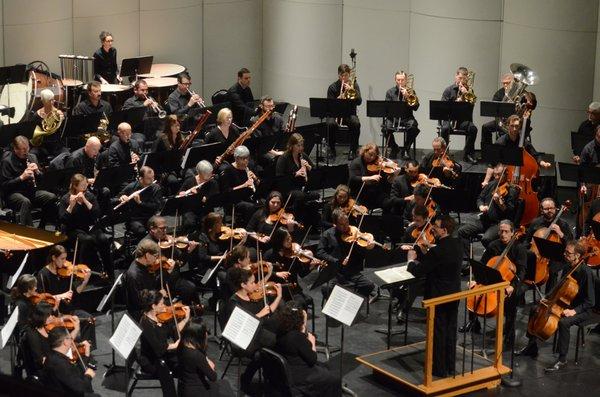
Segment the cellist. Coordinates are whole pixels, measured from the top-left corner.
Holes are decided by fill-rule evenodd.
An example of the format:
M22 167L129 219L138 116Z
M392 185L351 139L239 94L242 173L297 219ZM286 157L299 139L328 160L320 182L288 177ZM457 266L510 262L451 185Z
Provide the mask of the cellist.
M560 370L565 367L567 363L566 359L569 347L570 335L570 328L584 322L590 315L591 310L595 304L594 278L591 269L583 263L570 275L576 282L578 286L578 291L568 308L564 309L561 318L558 323L558 349L559 356L557 361L551 366L545 369L546 372L555 372ZM566 261L571 265L563 270L563 274L567 272L578 265L586 250L584 246L573 240L566 243L564 254ZM538 354L538 346L535 336L528 334L529 342L524 348L517 352L517 355L526 355L535 358Z

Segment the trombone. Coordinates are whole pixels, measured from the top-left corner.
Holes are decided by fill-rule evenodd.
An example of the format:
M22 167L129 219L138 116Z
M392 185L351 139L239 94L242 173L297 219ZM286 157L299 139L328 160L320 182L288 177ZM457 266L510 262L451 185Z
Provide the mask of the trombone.
M148 97L145 93L144 95L144 100L150 99L152 102L151 107L153 111L157 114L159 119L162 119L166 117L166 111L160 107L160 106L152 97Z

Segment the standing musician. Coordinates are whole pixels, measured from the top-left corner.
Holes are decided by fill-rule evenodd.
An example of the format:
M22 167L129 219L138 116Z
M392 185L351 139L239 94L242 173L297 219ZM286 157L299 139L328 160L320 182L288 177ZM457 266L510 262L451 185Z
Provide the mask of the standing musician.
M194 107L199 106L203 106L203 99L197 94L191 92L189 87L192 85L190 74L186 72L182 72L177 75L177 83L178 81L177 89L170 94L167 100L168 108L171 114L181 117L188 114L189 111Z
M441 172L435 174L434 176L440 179L443 184L447 186L452 186L458 177L459 177L463 167L457 162L453 160L447 149L447 144L443 137L435 137L432 142L432 147L433 151L426 154L422 159L420 164L420 168L422 172L428 175L432 174L435 170L439 170Z
M73 110L72 115L81 115L102 114L105 116L111 114L113 110L109 102L106 101L101 98L101 89L102 85L96 81L93 81L88 83L86 88L88 97L77 104Z
M138 243L134 252L134 259L125 274L125 282L127 302L126 301L127 310L134 320L139 321L143 313L143 301L141 295L142 290L153 290L160 288L156 273L150 271L160 258L158 244L152 240L146 239Z
M404 127L406 136L406 147L402 147L401 157L408 159L408 151L415 143L416 138L419 133L418 124L412 112L417 111L420 105L417 99L413 105L406 104L409 111L408 117L400 120L396 118L392 119L386 119L386 123L383 127L385 137L387 141L386 146L391 149L390 158L396 158L400 150L400 148L396 142L393 133L397 127ZM385 101L402 101L407 102L409 98L409 94L416 98L416 94L412 90L412 95L407 89L407 74L403 71L397 71L394 77L395 81L395 85L386 92Z
M493 170L493 174L494 180L485 186L479 195L477 201L477 206L481 214L468 220L458 228L458 236L463 239L465 256L468 257L469 252L470 238L480 233L484 233L481 241L484 247L488 246L490 242L498 237L498 223L505 218L510 220L515 218L516 205L519 193L517 188L507 182L507 176L505 168L502 164L497 164Z
M150 217L154 215L161 207L163 198L162 192L160 186L155 181L154 171L149 166L144 166L140 168L138 179L128 184L119 194L118 205L128 206L128 217L126 223L126 229L132 232L136 242L143 237L145 233L145 226Z
M246 126L251 117L256 113L252 103L254 99L250 86L251 80L251 72L246 68L241 68L237 73L237 83L236 83L228 89L228 98L231 103L234 117L232 118L236 124L240 126Z
M259 135L262 137L272 137L274 141L274 147L265 153L258 153L258 158L257 159L261 165L272 166L278 156L281 156L286 148L286 142L288 138L288 134L286 132L290 133L293 131L285 131L285 124L282 115L274 111L275 109L275 105L272 97L265 95L261 97L259 107L259 113L250 119L250 124L254 124L265 112L271 112L267 118L256 129L261 133L255 135Z
M73 348L73 338L68 332L66 328L60 326L53 329L48 335L48 340L52 350L48 356L44 364L43 383L49 389L58 391L62 395L98 395L93 393L92 380L95 375L95 370L87 367L84 372L79 363L80 362L72 363L67 353Z
M348 217L341 208L337 208L332 215L334 225L323 233L320 239L317 251L317 257L329 263L330 265L337 264L340 270L337 276L337 283L343 286L350 286L363 296L368 297L375 288L375 284L366 277L362 272L363 262L365 255L364 249L355 244L345 242L342 238L345 235L349 234L351 230ZM351 245L354 249L349 257ZM330 291L328 290L324 292L327 297ZM374 246L371 244L367 249Z
M419 181L420 169L419 163L415 160L411 159L405 163L405 173L395 178L394 179L391 186L390 197L390 213L397 215L402 215L406 213L405 210L408 204L414 200L413 192ZM410 221L410 216L407 220Z
M356 103L352 115L343 119L343 123L347 124L350 145L350 149L348 153L348 160L354 159L359 146L360 126L360 122L356 114L356 106L360 106L362 102L362 98L358 84L356 80L350 81L351 68L345 64L341 64L338 68L338 79L328 87L327 94L327 98L334 99L345 99L349 92L354 92ZM335 159L336 155L336 134L339 127L334 118L327 118L326 121L329 135L328 140L330 151L329 153L330 157Z
M578 287L577 295L572 300L566 309L563 310L562 315L558 323L558 344L557 348L559 355L558 360L551 366L545 369L546 372L555 372L564 368L568 364L566 360L569 348L570 336L570 327L580 324L589 318L591 311L595 304L594 277L590 268L583 262L570 276L575 280ZM563 270L563 275L579 263L586 252L586 248L576 241L571 240L565 244L564 256L570 267ZM528 333L529 342L527 346L520 350L516 355L530 356L534 358L538 356L538 347L536 337ZM536 313L532 311L531 315Z
M152 152L155 153L163 153L169 151L177 151L181 146L183 140L180 123L176 115L170 115L165 118L165 123L163 131L159 134L158 139L154 141ZM164 173L160 176L161 184L169 195L175 195L179 190L180 182L177 171L171 171L167 173Z
M522 125L522 119L518 115L514 114L507 119L508 129L508 133L499 138L496 142L497 145L512 147L518 147ZM524 149L530 154L535 157L542 168L549 168L551 164L541 159L541 155L537 152L531 143L530 139L525 138Z
M140 319L139 323L142 330L141 336L140 353L139 363L144 372L157 376L159 365L159 360L164 360L168 367L172 370L177 369L177 358L176 351L180 342L180 333L188 322L190 318L190 308L186 306L182 306L185 314L184 318L178 321L173 317L169 321L163 322L158 318L163 314L167 313L171 309L165 305L164 296L160 291L144 289L140 293L143 314Z
M223 108L217 113L217 117L216 119L217 125L207 132L205 142L206 144L215 143L221 143L225 149L228 147L240 136L240 132L237 126L232 123L233 118L232 111L227 108ZM215 161L215 166L220 166L226 159L222 159L219 155Z
M31 213L32 208L42 208L39 228L44 228L47 221L56 220L56 203L57 199L56 194L37 188L37 180L41 174L38 165L37 157L31 152L28 139L20 135L14 138L11 145L12 153L5 153L0 164L0 184L3 198L7 206L19 213L18 222L23 225L33 226L33 221Z
M241 145L236 148L233 155L235 161L231 164L226 166L219 179L222 192L226 192L240 190L242 191L235 205L236 213L236 220L245 226L257 207L253 198L257 185L260 181L253 171L249 169L250 153L246 146Z
M110 84L121 83L122 79L120 78L117 63L117 52L113 45L113 37L111 33L107 31L102 31L99 36L101 43L101 47L93 54L94 62L94 68L95 80L99 81L103 84Z
M591 102L588 107L586 112L587 114L587 119L581 123L577 131L578 133L592 135L595 133L596 129L600 123L600 102Z
M50 248L47 260L48 264L38 271L36 276L38 285L42 291L54 295L60 302L59 307L60 313L76 315L80 320L88 319L81 324L81 339L89 341L94 349L96 346L96 336L95 325L90 314L85 311L78 308L77 300L79 296L87 287L91 274L89 269L83 270L83 279L71 282L71 276L64 277L59 275L59 269L67 267L66 261L67 253L64 247L60 245L55 245Z
M134 95L126 100L123 104L121 110L136 109L145 107L146 109L143 122L139 125L134 125L133 128L135 131L133 138L142 146L146 140L155 141L155 134L154 123L149 120L148 119L156 115L156 110L159 109L159 105L152 98L148 96L148 85L146 81L142 79L136 80L133 87Z
M117 134L119 139L112 142L108 150L109 167L115 167L129 165L136 166L140 158L139 155L141 151L138 141L132 139L132 130L130 124L123 122L117 126Z
M516 242L512 244L506 256L515 267L514 272L514 277L505 290L506 296L504 303L504 309L505 319L504 330L505 346L508 348L513 348L514 342L514 330L517 311L517 307L524 292L522 287L526 272L527 264L527 251L523 245ZM496 265L495 261L491 258L501 256L515 234L514 224L509 219L505 219L499 222L498 229L498 238L492 241L487 247L479 261L483 264L492 267ZM468 332L472 331L478 334L481 330L481 324L473 312L469 312L471 321L465 326L459 328L459 332ZM471 282L470 289L474 286L476 282ZM484 306L485 302L479 304Z
M87 179L81 174L74 174L71 178L69 192L64 195L60 200L58 209L61 226L61 230L68 236L71 242L79 241L79 251L78 256L82 259L84 263L97 263L97 254L100 255L103 270L111 280L114 278L114 268L111 253L111 242L108 236L100 229L94 227L100 216L100 208L95 195L87 189L88 185Z
M491 145L493 141L492 137L493 133L498 133L503 136L506 132L504 128L499 124L500 119L494 119L494 120L484 123L481 128L482 135L481 138L481 147L483 152L483 147L487 145ZM501 81L502 87L493 94L492 101L497 102L503 102L514 80L512 73L507 73L502 76Z
M62 111L54 106L54 94L52 90L48 89L43 89L40 93L40 97L43 107L29 114L30 120L35 123L36 127L31 143L34 147L30 150L36 155L41 164L49 163L50 159L57 156L62 153L69 150L62 144L59 130L62 128L65 117ZM40 136L41 142L36 139L36 135L38 131L44 134ZM56 121L56 125L52 125ZM51 125L46 125L48 123Z
M467 86L468 69L462 66L457 69L454 79L454 83L444 90L441 100L450 102L457 101L463 101L463 96L473 88ZM456 128L465 131L464 161L476 164L475 155L475 150L474 146L477 134L477 129L472 121L472 117L470 117L466 120L458 120ZM443 137L446 142L449 142L449 135L453 128L451 122L447 121L442 121L440 136Z
M553 223L557 214L557 208L555 200L553 198L547 197L541 201L540 206L541 214L531 222L527 230L526 237L526 241L529 245L532 240L534 233L541 228L548 228L560 238L561 243L564 243L573 239L572 229L564 219L557 219L553 225ZM550 292L556 282L559 272L564 264L561 262L550 261L549 272L549 278L546 284L546 292Z
M415 250L409 250L407 255L408 259L408 270L416 277L426 277L424 298L428 299L461 291L460 281L462 258L462 248L460 240L452 236L455 228L455 222L448 214L435 219L432 223L432 229L436 239L436 246L428 250L421 262L417 261L417 255ZM455 367L457 320L459 302L455 301L437 307L434 323L433 358L433 375L442 378L454 373Z
M196 175L191 175L184 180L177 195L179 197L191 195L198 195L199 202L203 204L211 197L219 193L219 185L213 173L213 167L211 163L206 160L201 160L195 167L196 171ZM210 209L198 205L191 210L185 212L183 216L182 227L183 231L191 232L197 229L204 213Z
M362 185L364 184L358 202L365 205L370 209L387 207L387 202L386 197L389 191L388 176L383 172L373 172L368 170L368 165L389 165L393 166L396 164L388 160L385 160L380 157L378 146L373 143L367 143L360 148L359 152L359 156L353 160L349 165L349 186L351 190L352 196L357 197Z

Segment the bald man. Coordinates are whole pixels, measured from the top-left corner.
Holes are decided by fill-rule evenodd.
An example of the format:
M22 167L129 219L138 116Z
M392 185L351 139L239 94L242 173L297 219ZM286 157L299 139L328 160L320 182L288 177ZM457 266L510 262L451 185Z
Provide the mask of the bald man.
M124 122L118 125L117 130L117 134L119 139L115 141L110 145L108 154L110 167L115 167L129 164L133 165L139 161L140 148L138 143L134 140L132 140L132 131L131 127L128 123Z
M67 164L67 168L74 168L74 171L83 175L87 178L89 184L94 184L94 169L96 164L96 160L101 148L101 141L96 137L90 137L86 142L85 146L74 151L71 156L70 160Z

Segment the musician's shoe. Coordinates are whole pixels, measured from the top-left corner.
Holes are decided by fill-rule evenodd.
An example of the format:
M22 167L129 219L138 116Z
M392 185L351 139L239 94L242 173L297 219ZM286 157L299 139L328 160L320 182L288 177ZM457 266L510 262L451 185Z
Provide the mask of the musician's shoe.
M589 330L589 333L600 334L600 324L597 325L593 328Z
M348 161L352 161L356 156L353 150L350 150L347 157Z
M466 325L459 327L458 331L462 333L468 332L472 332L478 334L482 333L481 332L481 324L478 319L474 319L474 320L468 322Z
M528 345L523 348L519 350L515 351L515 355L518 356L529 356L533 358L533 359L537 358L538 354L538 347L536 343L529 343Z
M397 320L398 323L402 323L407 321L407 317L406 313L402 310L399 310L396 316Z
M475 165L476 163L477 165L477 160L470 154L468 154L464 156L463 160L466 162L468 162Z
M374 295L371 295L369 299L369 304L372 304L377 301L380 297L381 296L381 292L379 288L378 287L375 291Z
M545 372L549 373L558 371L565 367L567 365L567 361L563 361L557 360L552 366L545 368Z

